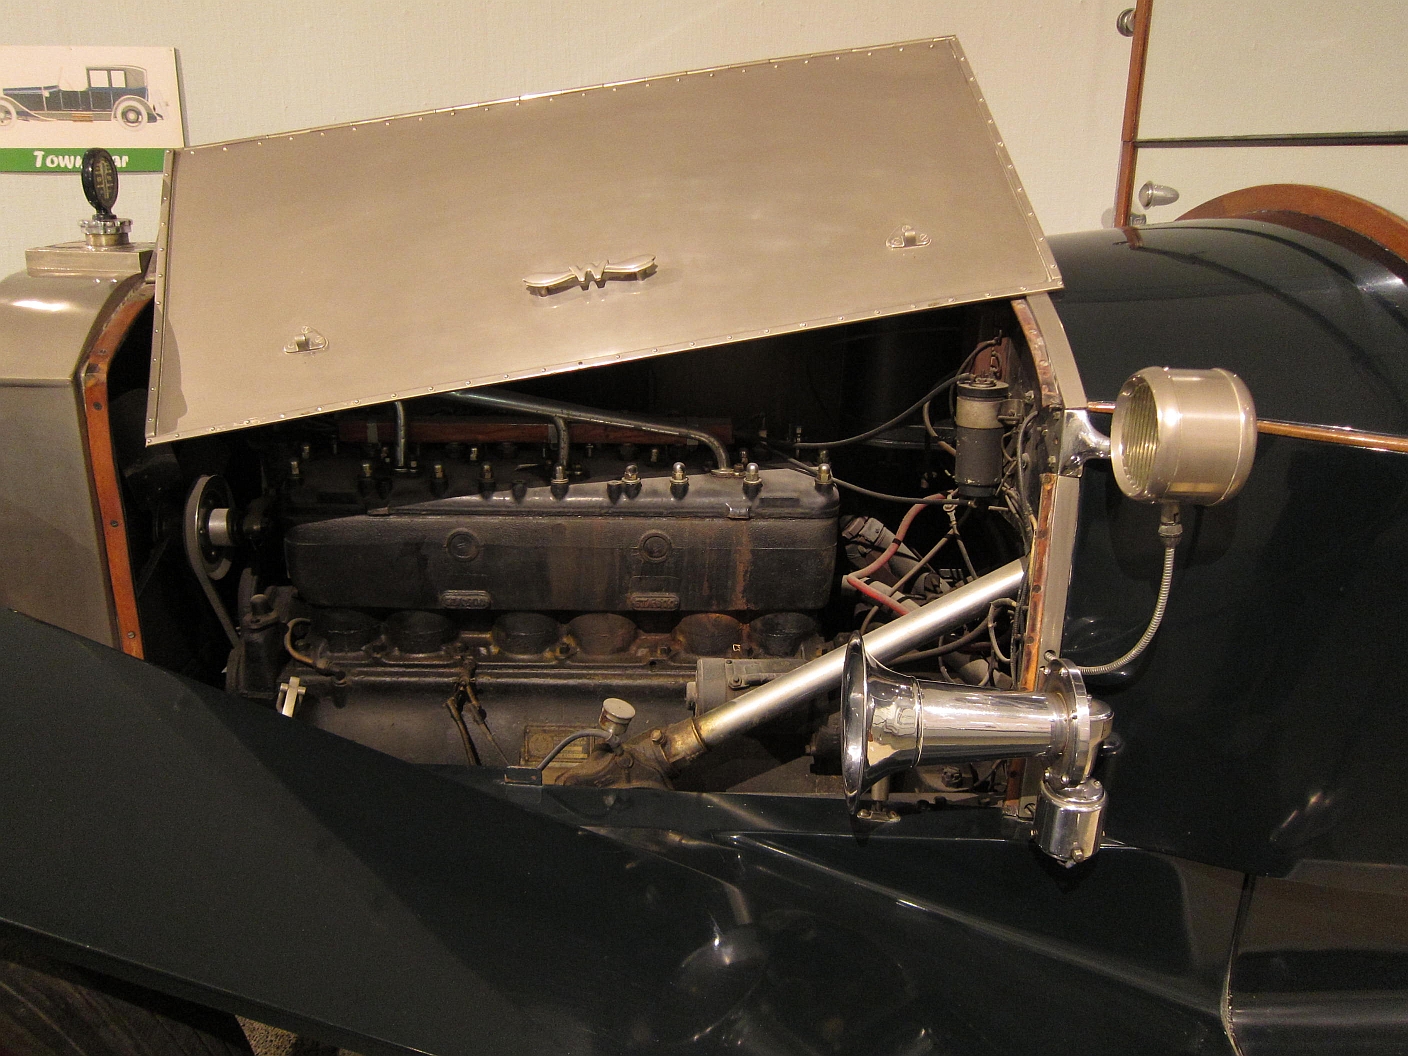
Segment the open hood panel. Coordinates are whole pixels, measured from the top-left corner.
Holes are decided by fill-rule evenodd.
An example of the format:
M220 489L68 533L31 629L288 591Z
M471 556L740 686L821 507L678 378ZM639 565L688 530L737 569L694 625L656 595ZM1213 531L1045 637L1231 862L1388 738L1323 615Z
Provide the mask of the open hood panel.
M1058 273L956 39L944 39L777 60L182 150L170 157L159 241L156 337L147 437L155 442L431 393L1059 286Z

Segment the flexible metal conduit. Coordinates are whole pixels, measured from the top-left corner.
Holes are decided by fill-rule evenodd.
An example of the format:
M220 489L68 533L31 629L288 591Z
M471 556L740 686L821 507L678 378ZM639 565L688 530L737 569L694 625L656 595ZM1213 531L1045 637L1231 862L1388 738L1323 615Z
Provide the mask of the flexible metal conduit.
M728 455L721 441L704 430L643 418L618 414L581 406L522 395L489 387L449 392L443 395L463 403L501 411L515 411L553 418L626 428L692 439L708 447L719 470L728 470L730 465Z
M881 662L892 660L909 650L986 613L995 600L1015 596L1027 576L1022 559L1011 562L867 634L863 642L870 655ZM738 697L695 720L699 739L710 748L783 714L804 701L840 686L845 660L845 649L836 649Z
M1077 669L1085 677L1101 676L1121 670L1140 656L1151 643L1161 624L1170 597L1176 549L1169 547L1165 552L1160 583L1153 613L1142 636L1129 651L1117 659L1105 664L1084 666Z

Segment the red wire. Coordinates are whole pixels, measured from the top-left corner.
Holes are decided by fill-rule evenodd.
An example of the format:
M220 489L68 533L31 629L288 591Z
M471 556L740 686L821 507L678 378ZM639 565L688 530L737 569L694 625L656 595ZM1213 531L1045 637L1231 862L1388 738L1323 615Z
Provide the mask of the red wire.
M902 615L908 614L908 610L888 596L873 589L861 581L887 565L902 544L908 531L918 514L929 507L928 502L913 505L902 519L891 543L884 552L870 564L845 576L845 580L859 592ZM952 497L943 491L924 497L928 500L947 498Z
M878 603L891 609L900 615L907 615L909 611L889 596L883 594L868 584L848 576L847 579L857 591Z

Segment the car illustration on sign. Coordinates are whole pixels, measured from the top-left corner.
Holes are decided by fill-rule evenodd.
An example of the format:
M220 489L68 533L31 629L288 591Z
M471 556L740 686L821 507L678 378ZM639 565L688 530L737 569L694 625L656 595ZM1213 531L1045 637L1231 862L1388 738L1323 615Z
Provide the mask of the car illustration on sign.
M0 91L0 130L9 127L21 120L65 121L82 122L111 120L127 128L136 129L163 118L149 97L146 70L138 66L86 66L84 76L68 84L63 70L56 84L27 87L7 87Z

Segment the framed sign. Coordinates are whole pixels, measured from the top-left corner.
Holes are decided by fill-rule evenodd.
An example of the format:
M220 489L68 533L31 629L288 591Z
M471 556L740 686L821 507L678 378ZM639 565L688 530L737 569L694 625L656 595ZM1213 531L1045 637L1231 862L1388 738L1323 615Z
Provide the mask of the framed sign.
M184 130L174 48L150 47L44 47L0 46L0 172L73 173L80 168L83 151L91 146L109 149L120 171L161 172L165 150L184 146Z

